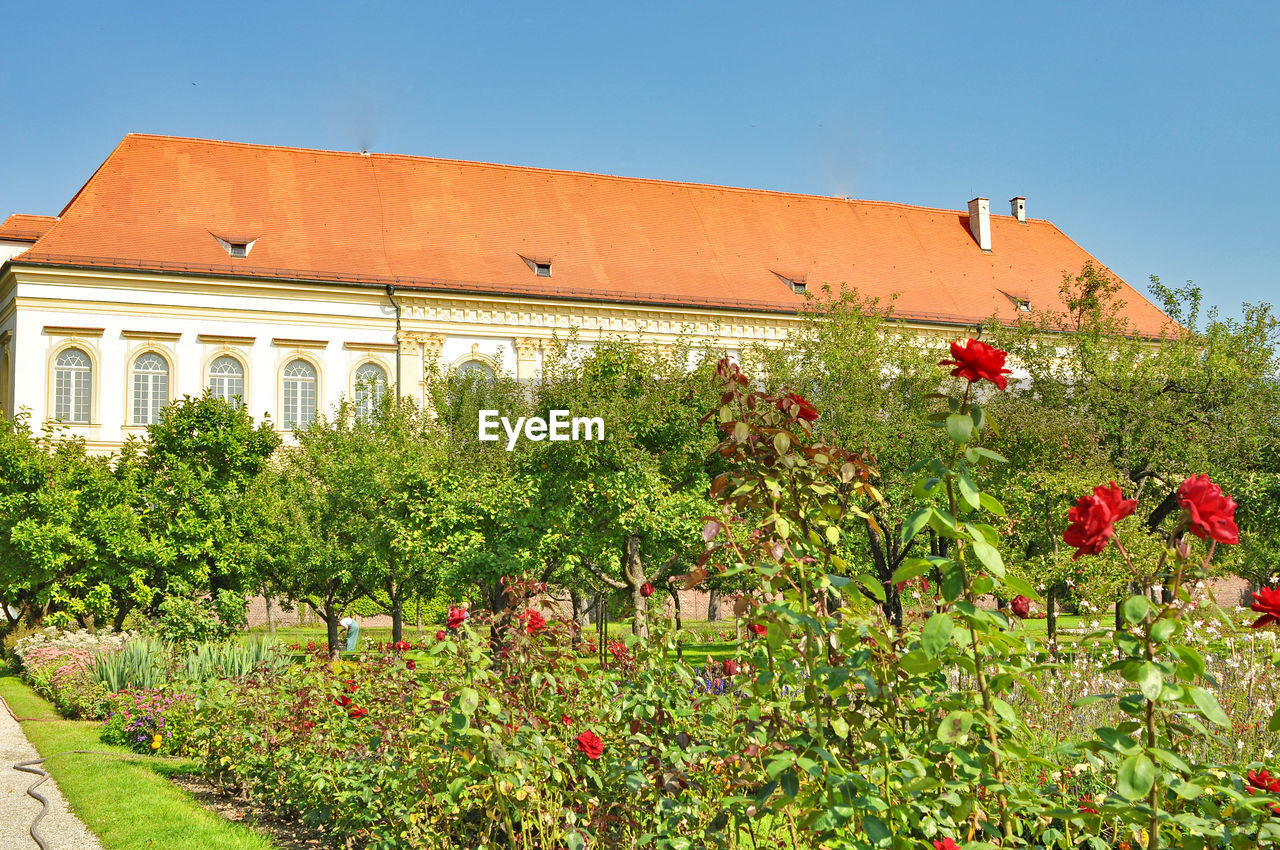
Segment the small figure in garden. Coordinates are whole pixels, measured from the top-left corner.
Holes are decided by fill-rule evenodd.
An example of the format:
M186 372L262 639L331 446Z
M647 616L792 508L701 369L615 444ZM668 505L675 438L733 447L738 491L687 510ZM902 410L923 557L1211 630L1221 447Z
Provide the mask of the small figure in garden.
M340 625L347 630L345 650L349 652L355 651L357 647L359 631L359 624L352 617L345 617L340 621Z

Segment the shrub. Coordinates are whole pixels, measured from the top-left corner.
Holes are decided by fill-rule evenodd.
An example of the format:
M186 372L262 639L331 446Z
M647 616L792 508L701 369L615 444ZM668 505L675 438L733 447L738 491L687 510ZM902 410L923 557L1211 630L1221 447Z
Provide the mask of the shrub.
M154 753L164 755L190 755L194 753L191 733L194 699L189 693L164 689L142 689L113 694L107 701L107 719L99 736L104 743L125 746L141 753Z

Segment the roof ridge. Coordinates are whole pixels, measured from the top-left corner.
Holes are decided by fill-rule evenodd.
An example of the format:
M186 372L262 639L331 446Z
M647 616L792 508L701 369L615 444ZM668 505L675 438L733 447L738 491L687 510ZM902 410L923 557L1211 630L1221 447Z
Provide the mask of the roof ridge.
M128 133L124 140L132 138L184 142L286 152L306 153L342 157L375 158L397 160L422 161L479 168L561 175L693 189L819 200L837 204L851 204L883 206L926 212L967 215L967 209L944 208L891 201L809 193L691 181L674 180L545 167L400 153L378 153L264 144L260 143L143 133ZM1012 215L991 214L992 218L1016 220ZM1027 218L1026 223L1051 223L1045 219Z

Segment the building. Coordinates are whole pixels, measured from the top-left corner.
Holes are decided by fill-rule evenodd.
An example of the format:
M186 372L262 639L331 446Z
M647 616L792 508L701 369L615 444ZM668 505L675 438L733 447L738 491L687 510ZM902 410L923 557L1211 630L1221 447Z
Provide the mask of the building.
M1012 199L1010 216L991 215L986 198L957 210L405 156L321 151L146 135L128 135L56 217L10 215L0 230L0 406L7 415L26 409L36 424L57 419L97 451L109 451L150 423L168 400L208 388L227 397L241 396L254 416L268 415L282 431L306 423L345 396L363 403L387 384L419 397L429 374L446 369L506 369L525 379L537 373L545 342L576 327L582 340L618 333L641 334L659 344L692 334L732 351L751 342L780 344L796 325L806 289L847 284L873 297L897 294L896 313L921 329L956 334L994 314L1010 319L1032 306L1057 304L1062 277L1094 259L1050 222L1026 218L1024 198ZM1130 319L1139 330L1156 334L1167 319L1138 293L1126 291Z

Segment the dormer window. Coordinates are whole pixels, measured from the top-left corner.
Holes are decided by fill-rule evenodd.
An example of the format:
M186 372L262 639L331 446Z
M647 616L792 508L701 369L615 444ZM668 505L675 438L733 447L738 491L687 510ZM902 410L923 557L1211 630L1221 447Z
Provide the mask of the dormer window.
M247 257L257 240L256 237L252 239L241 237L225 237L212 234L216 240L226 253L232 258L243 258Z
M520 255L523 262L534 272L536 276L548 278L552 276L552 261L548 258L537 258Z
M773 274L786 284L795 294L805 294L807 290L807 283L806 276L795 274L785 274L774 271Z
M1005 295L1019 312L1030 313L1031 309L1029 297L1022 295L1018 295L1002 291L1002 294Z

